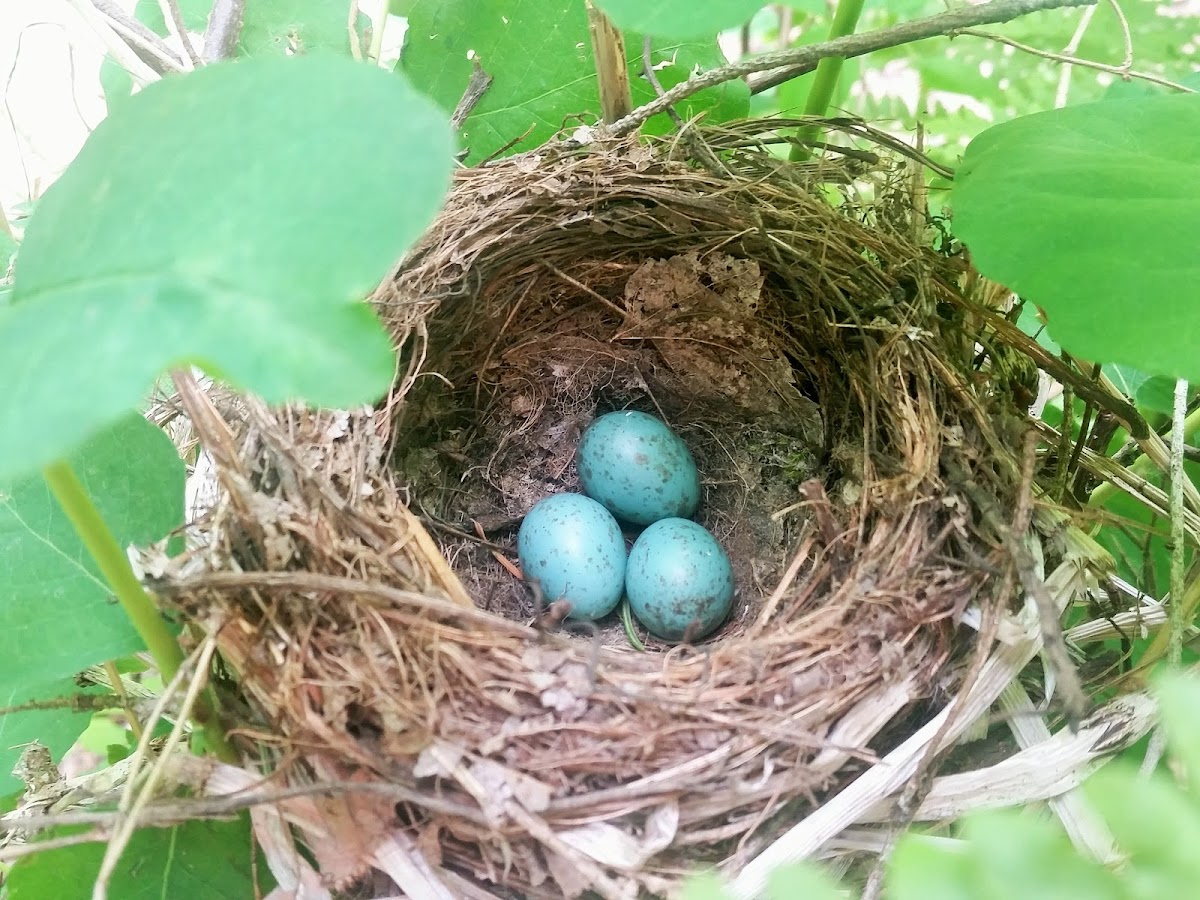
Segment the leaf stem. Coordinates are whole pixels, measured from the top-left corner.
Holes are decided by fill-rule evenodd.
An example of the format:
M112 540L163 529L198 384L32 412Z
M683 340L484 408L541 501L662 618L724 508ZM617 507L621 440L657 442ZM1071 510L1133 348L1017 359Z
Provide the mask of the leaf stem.
M629 600L626 598L622 600L621 611L621 617L623 626L630 645L639 651L645 651L646 647L640 639L637 634L636 628L633 622Z
M825 116L828 110L845 61L843 56L829 56L818 61L814 78L804 109L805 116ZM838 0L829 33L829 41L854 34L864 5L864 0ZM807 144L816 139L819 129L815 124L801 127L796 133L800 142L792 146L789 157L793 161L802 161L811 155Z
M182 651L161 617L155 603L139 582L123 551L70 464L64 460L59 460L43 468L44 479L152 656L164 680L169 681L179 669L184 659ZM226 761L236 761L236 757L217 721L210 691L206 691L196 702L195 717L202 729L205 742L217 756Z

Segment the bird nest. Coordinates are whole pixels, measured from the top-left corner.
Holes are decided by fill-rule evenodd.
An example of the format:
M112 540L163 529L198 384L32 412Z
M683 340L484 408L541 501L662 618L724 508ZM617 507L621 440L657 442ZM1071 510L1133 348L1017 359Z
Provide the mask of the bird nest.
M1016 455L1024 419L969 295L963 259L934 250L930 223L913 212L911 162L861 155L794 166L732 140L715 171L673 158L669 145L555 146L458 173L442 213L373 298L400 351L394 390L375 408L344 411L267 410L248 400L223 405L227 427L195 423L217 464L220 489L187 554L161 582L161 593L183 618L216 633L223 665L236 673L236 697L227 704L257 762L292 786L323 780L385 784L393 791L342 795L325 812L357 832L336 851L306 833L328 881L344 888L379 867L379 841L399 838L417 896L544 897L669 893L685 874L710 864L735 873L773 838L928 720L953 690L976 643L957 621L969 605L998 610L1016 596L997 519L1025 503ZM701 644L662 645L617 617L587 626L562 617L515 568L516 525L537 498L578 488L572 455L581 429L598 414L624 407L662 416L690 445L704 482L700 520L729 549L738 582L735 613Z

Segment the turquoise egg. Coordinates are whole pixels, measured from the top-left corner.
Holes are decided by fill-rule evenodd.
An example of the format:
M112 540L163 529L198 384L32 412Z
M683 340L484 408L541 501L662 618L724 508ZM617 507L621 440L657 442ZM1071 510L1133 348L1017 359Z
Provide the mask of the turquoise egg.
M600 416L586 429L577 448L576 461L582 488L587 495L597 500L619 518L634 525L647 525L667 517L690 517L696 512L700 498L700 480L695 462L685 443L658 418L637 411L617 411Z
M700 525L687 519L671 518L658 521L645 529L633 545L626 565L626 591L632 612L652 634L666 641L697 640L709 634L725 620L731 610L734 593L734 577L729 557L713 535Z
M524 575L529 580L538 580L546 604L565 599L573 605L569 617L597 621L615 608L623 593L626 563L626 546L620 527L612 514L596 501L580 494L564 493L547 497L535 504L525 517L518 533L518 553Z

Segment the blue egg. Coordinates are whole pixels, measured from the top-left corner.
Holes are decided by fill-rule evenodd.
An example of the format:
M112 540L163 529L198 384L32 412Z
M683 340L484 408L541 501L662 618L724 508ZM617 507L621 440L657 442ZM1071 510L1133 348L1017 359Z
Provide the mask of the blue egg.
M631 548L626 569L626 590L632 612L652 634L666 641L697 640L709 634L723 622L731 610L734 593L734 579L729 557L711 533L695 522L680 517L659 520L644 530Z
M696 512L700 498L700 480L695 462L685 443L658 418L638 411L617 411L598 417L584 432L577 450L576 461L583 491L601 503L620 519L635 525L647 525L667 517L690 517Z
M623 594L626 563L626 545L620 528L612 514L596 501L580 494L564 493L547 497L535 504L525 517L518 534L518 553L525 578L538 580L546 603L567 599L572 605L570 618L598 620L614 609Z

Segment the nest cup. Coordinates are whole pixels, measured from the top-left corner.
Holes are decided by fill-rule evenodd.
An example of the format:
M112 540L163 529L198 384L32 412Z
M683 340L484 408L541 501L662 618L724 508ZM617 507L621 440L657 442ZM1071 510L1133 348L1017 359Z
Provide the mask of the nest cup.
M222 658L239 673L243 727L264 766L294 783L323 779L388 781L403 797L352 795L321 802L349 805L362 828L404 835L422 873L457 897L668 894L690 870L714 864L734 873L782 831L927 718L973 645L956 637L954 617L970 603L1007 603L998 546L976 504L1011 510L1016 502L1015 415L1009 396L978 371L961 261L932 251L906 194L911 172L903 162L784 164L752 147L730 151L719 174L671 157L669 146L625 143L601 148L558 146L457 173L443 213L373 298L400 349L401 369L386 403L356 412L269 411L249 401L225 409L239 449L218 456L221 497L198 530L203 541L162 591L186 617L217 631ZM702 644L632 648L616 619L588 627L559 622L498 558L513 560L519 516L539 497L578 487L572 456L580 431L599 413L629 407L661 415L691 446L705 483L700 519L731 553L739 590L731 620ZM315 852L331 883L347 886L374 866L369 854Z

